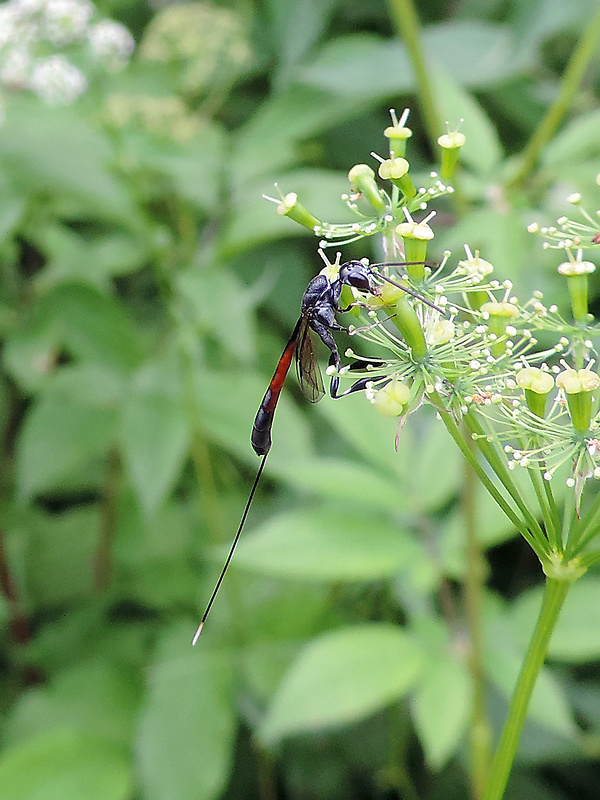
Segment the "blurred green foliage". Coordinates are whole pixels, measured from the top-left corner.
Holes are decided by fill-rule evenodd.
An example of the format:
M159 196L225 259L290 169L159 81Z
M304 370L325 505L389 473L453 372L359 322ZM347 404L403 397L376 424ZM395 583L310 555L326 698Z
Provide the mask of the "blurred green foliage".
M304 287L320 266L313 239L260 198L275 182L324 219L340 220L348 168L383 147L389 107L412 107L411 163L424 175L435 165L421 117L413 68L384 2L292 0L168 6L155 12L140 0L101 3L102 10L130 25L140 46L128 70L98 80L73 107L49 108L25 94L10 97L0 135L1 526L0 797L12 800L140 800L423 798L467 797L472 689L461 586L465 573L461 461L432 415L406 427L394 452L395 426L357 396L307 409L291 381L276 418L273 450L236 560L197 649L189 644L258 467L248 439L256 408L296 317ZM434 256L467 243L525 291L557 291L556 259L525 231L529 221L554 222L571 190L596 198L600 153L597 69L590 69L559 132L521 186L507 190L516 159L557 91L571 50L597 7L593 0L437 3L419 3L424 50L441 117L466 133L456 201L439 206ZM596 570L573 588L535 693L509 800L597 798L599 741L600 577ZM500 725L539 601L539 568L507 522L483 495L477 509L483 547L490 549L483 617L488 711L496 729ZM379 255L353 244L343 258Z

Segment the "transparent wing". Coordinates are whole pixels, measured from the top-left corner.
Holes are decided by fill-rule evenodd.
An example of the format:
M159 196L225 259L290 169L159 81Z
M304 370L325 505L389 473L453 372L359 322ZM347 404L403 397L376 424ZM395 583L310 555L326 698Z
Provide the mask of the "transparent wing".
M320 368L314 350L313 341L310 328L306 322L300 332L296 346L295 354L296 358L296 369L301 388L306 398L313 403L320 401L325 394L324 386Z

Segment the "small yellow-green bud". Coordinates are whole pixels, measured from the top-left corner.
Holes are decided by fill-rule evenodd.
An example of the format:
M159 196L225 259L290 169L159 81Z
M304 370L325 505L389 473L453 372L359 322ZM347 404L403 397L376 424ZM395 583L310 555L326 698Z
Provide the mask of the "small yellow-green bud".
M550 392L554 386L554 379L550 373L539 368L533 367L527 367L520 370L516 376L516 381L519 386L525 390L529 390L538 394L546 394Z
M451 179L458 161L460 149L465 143L466 139L464 135L458 131L445 133L438 138L438 143L442 149L440 173L442 180L446 181Z
M494 318L513 318L518 312L518 307L509 302L487 302L481 306L481 311L488 314L490 318L490 320Z
M372 402L380 413L385 416L397 416L401 414L405 406L409 401L411 392L409 386L394 378L392 381L374 394Z
M277 207L277 213L288 217L298 223L311 230L321 227L322 223L310 212L298 202L297 194L293 192L286 194Z
M484 313L488 315L488 327L490 331L498 337L502 337L511 321L518 313L518 309L514 304L507 302L494 302L485 302L480 306L480 310ZM506 348L504 341L495 341L491 347L492 355L497 357L503 354Z
M579 260L574 260L561 263L558 268L558 272L566 277L571 301L573 316L576 321L585 320L588 314L588 275L595 271L595 266L592 262Z
M584 369L576 370L567 368L556 377L556 385L560 388L567 394L575 394L594 391L600 384L600 378L598 374L589 369Z
M516 382L523 389L527 405L530 411L537 416L541 418L545 417L546 403L549 392L554 388L554 379L550 373L539 368L533 367L527 367L520 370L516 375Z
M404 243L405 257L407 262L421 262L414 266L407 266L407 271L413 280L418 282L423 280L425 272L424 262L426 261L428 241L433 238L434 234L429 225L425 223L419 223L412 221L406 221L396 226L396 233L402 237Z
M390 157L393 158L404 157L406 152L406 145L407 141L412 135L412 130L407 127L400 125L393 125L388 127L384 130L384 134L389 141Z
M590 422L592 406L592 392L600 386L600 377L590 369L584 369L576 370L567 368L556 377L556 384L565 394L573 425L578 432L588 431Z
M373 206L377 212L381 214L385 211L386 205L381 192L375 180L375 173L367 164L357 164L348 172L348 178L353 187Z
M465 249L468 257L458 262L458 269L465 275L471 278L473 284L479 283L486 277L493 272L493 265L489 262L479 257L479 251L475 250L475 256L473 256L469 248L465 245ZM469 291L467 296L470 307L475 311L480 310L482 305L488 301L489 297L486 291Z
M402 191L405 197L414 197L417 192L413 182L408 173L409 169L409 162L404 158L398 157L385 160L379 166L378 173L381 178L389 180Z
M435 323L428 335L428 342L432 345L440 345L451 341L455 334L455 324L450 320L442 319Z

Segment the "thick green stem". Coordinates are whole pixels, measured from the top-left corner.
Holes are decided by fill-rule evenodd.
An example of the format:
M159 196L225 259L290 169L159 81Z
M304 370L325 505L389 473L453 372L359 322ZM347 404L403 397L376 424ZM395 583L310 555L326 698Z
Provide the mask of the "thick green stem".
M507 718L493 760L485 791L482 800L500 800L503 796L517 751L522 730L526 717L530 698L538 675L543 665L551 636L571 583L571 581L547 578L541 610L521 668L510 704Z
M426 65L421 42L418 17L412 0L389 0L390 11L396 30L407 48L412 64L417 82L416 98L418 98L429 140L434 152L437 148L437 139L442 131L433 90Z
M534 169L545 145L549 142L576 96L582 78L596 49L600 35L600 5L595 15L586 25L579 41L564 72L559 93L538 126L522 154L520 167L510 184L509 188L518 188Z

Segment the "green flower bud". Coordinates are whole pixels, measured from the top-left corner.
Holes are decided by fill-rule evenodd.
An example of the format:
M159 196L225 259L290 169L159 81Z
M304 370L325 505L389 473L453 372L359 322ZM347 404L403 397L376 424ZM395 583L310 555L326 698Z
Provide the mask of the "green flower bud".
M565 394L572 422L577 431L584 432L589 429L592 409L592 392L600 386L600 377L590 369L584 369L576 370L567 368L556 377L556 384Z
M379 413L385 416L399 416L410 399L411 391L408 385L396 379L394 379L381 389L375 392L372 401Z
M407 262L421 262L413 265L407 265L407 272L414 281L420 282L424 279L425 273L425 264L427 253L427 247L428 241L432 239L434 235L432 230L429 225L423 222L419 223L410 220L396 226L396 233L402 237L404 243L405 257Z
M591 262L585 261L577 260L564 262L559 265L558 272L567 277L567 283L571 300L573 316L576 321L582 321L586 319L588 315L588 275L595 271L595 265Z
M442 152L440 174L442 180L447 181L451 179L458 161L460 149L465 143L466 139L464 135L457 131L445 133L438 138L438 143L442 148Z
M493 272L493 265L489 262L479 257L479 252L475 251L475 256L473 256L470 250L466 248L468 256L469 257L458 262L458 267L463 274L471 278L473 283L482 281L486 277ZM482 305L488 301L489 297L487 292L483 291L472 291L468 292L467 296L470 307L475 311L480 310Z
M297 194L293 192L288 194L278 203L277 210L278 215L284 215L307 228L313 231L317 228L321 228L322 224L314 215L298 202Z
M375 173L367 164L359 164L352 167L348 174L348 178L353 187L368 201L379 214L385 213L386 205L383 196L375 180Z
M395 159L395 158L404 157L406 153L406 145L407 141L412 135L412 130L402 125L395 124L386 128L383 133L389 141L390 158Z
M383 179L390 180L394 185L398 187L405 197L414 197L417 192L413 182L408 173L409 167L409 163L405 158L399 157L386 159L381 163L378 172L379 176Z
M530 411L537 416L541 418L545 418L546 404L549 392L554 388L554 379L550 373L541 369L534 367L526 367L518 372L516 376L516 382L523 389L527 405Z
M415 310L409 301L407 293L402 293L395 305L394 310L394 314L390 316L390 321L398 328L411 352L412 356L415 361L419 361L427 355L427 345L421 323Z
M518 312L518 308L513 304L508 302L495 302L487 302L481 305L480 311L488 315L488 330L499 338L503 336L512 318L516 316ZM503 354L506 348L504 341L497 341L492 344L491 351L494 356L499 356Z
M428 335L428 340L431 345L439 345L444 344L452 340L455 335L455 324L451 320L441 319L435 323Z

